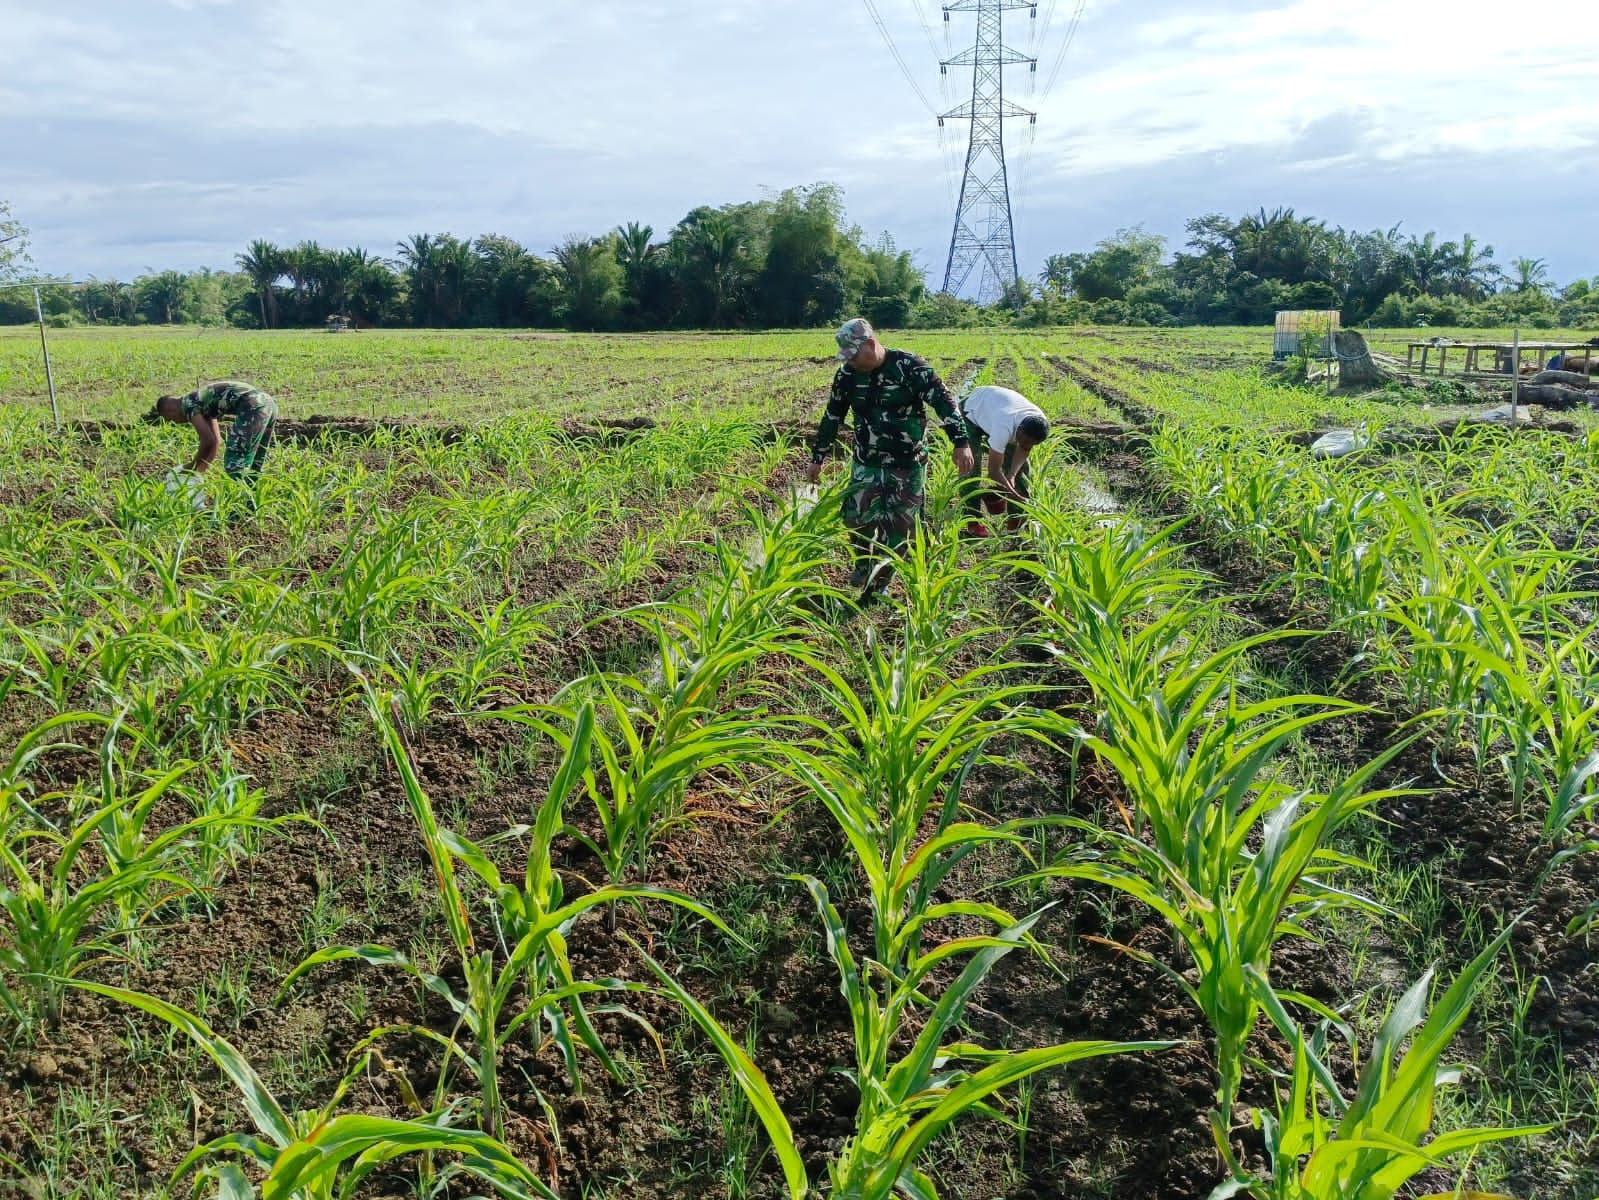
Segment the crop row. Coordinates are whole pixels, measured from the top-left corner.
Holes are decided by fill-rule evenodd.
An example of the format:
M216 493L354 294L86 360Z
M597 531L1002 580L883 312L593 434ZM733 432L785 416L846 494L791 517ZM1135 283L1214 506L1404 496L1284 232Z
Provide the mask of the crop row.
M529 663L574 624L536 584L642 510L669 509L652 528L671 545L704 529L704 509L670 504L733 461L732 496L775 467L747 425L662 430L608 453L588 453L542 427L500 422L458 445L377 439L337 465L297 450L263 481L259 533L227 534L237 498L220 489L204 514L136 474L144 446L115 434L92 462L20 418L6 430L23 519L5 525L6 686L38 716L9 731L14 747L0 782L6 1009L22 1037L40 1036L63 1018L67 991L83 987L142 1009L201 1045L238 1090L250 1126L198 1147L181 1163L228 1195L345 1196L406 1158L419 1195L466 1174L508 1196L556 1194L504 1091L505 1050L515 1043L554 1055L575 1088L585 1060L619 1071L596 1014L647 1022L643 1000L667 1000L705 1036L764 1129L788 1195L935 1197L937 1139L1037 1073L1109 1054L1159 1054L1170 1042L1097 1039L1010 1047L977 1042L967 1011L1002 958L1061 953L1038 935L1052 882L1069 879L1125 895L1171 927L1172 951L1158 960L1211 1031L1217 1083L1210 1122L1229 1193L1277 1197L1391 1196L1417 1172L1519 1129L1456 1130L1426 1145L1441 1060L1504 933L1428 1006L1428 978L1396 1002L1350 1076L1333 1063L1330 1031L1357 1038L1340 1013L1278 980L1273 950L1328 913L1374 911L1356 885L1363 868L1332 841L1389 794L1372 782L1397 747L1322 792L1288 784L1279 760L1299 733L1359 707L1315 694L1249 701L1240 664L1258 640L1211 646L1215 612L1167 531L1089 521L1050 473L1030 513L1036 554L1000 552L976 563L949 530L916 539L903 565L903 610L864 629L844 621L845 596L826 582L837 545L836 502L749 512L741 536L717 539L691 591L623 614L652 652L641 666L576 664L564 687L529 687ZM364 708L399 775L447 929L447 958L424 963L397 945L319 946L282 981L286 997L340 961L407 976L452 1015L374 1027L322 1106L295 1113L205 1016L116 984L101 958L148 953L147 928L173 905L203 908L207 885L275 831L249 781L227 767L228 735L289 705L309 686ZM850 1019L851 1134L820 1162L802 1150L766 1076L746 1045L645 946L635 947L642 979L581 978L569 947L636 908L677 910L731 940L732 928L700 898L655 883L654 856L686 827L706 819L701 790L710 780L737 792L766 779L830 819L864 901L847 907L819 875L800 874ZM528 820L475 840L440 817L415 767L412 742L448 711L528 729L556 765ZM1091 754L1118 777L1122 802L1103 824L1063 813L995 822L972 803L973 772L1015 768L1023 747L1070 760ZM362 1111L348 1088L400 1041L432 1048L432 1087L404 1083L410 1115ZM1265 1023L1292 1064L1270 1105L1247 1115L1267 1140L1264 1169L1245 1164L1236 1111L1246 1076L1273 1074L1252 1050ZM1027 618L1003 627L984 606L1020 578ZM1061 666L1093 693L1080 709L1051 702ZM972 888L966 867L989 858L1010 877L1003 890ZM563 864L576 849L593 857L605 878L580 886ZM1009 353L1018 382L1046 379L1042 359ZM628 556L624 543L594 556L597 575ZM1043 667L1027 665L1018 638L1052 652Z

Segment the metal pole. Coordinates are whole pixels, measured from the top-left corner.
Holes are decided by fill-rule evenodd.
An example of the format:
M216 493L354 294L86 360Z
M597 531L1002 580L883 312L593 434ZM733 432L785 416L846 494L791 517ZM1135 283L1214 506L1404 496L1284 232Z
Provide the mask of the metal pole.
M1516 428L1519 403L1520 377L1520 358L1519 325L1514 328L1513 339L1512 362L1512 373L1513 379L1510 418L1510 428Z
M41 341L41 347L45 366L53 416L56 430L60 431L61 423L46 335L46 327L42 310L42 303L39 289L36 285L33 289Z

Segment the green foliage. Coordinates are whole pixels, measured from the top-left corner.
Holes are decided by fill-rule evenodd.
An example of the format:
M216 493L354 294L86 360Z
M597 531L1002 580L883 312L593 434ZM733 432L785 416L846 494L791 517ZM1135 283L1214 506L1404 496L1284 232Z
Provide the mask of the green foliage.
M78 982L73 986L113 999L161 1019L191 1039L212 1060L236 1089L257 1133L230 1133L194 1149L182 1162L173 1176L174 1184L192 1171L215 1184L217 1200L345 1200L358 1194L363 1181L398 1158L421 1154L428 1195L444 1194L452 1178L464 1177L483 1183L508 1200L555 1200L556 1193L524 1166L505 1145L486 1133L453 1127L454 1112L446 1107L406 1120L337 1112L349 1088L368 1073L374 1054L361 1054L322 1109L288 1113L242 1054L196 1015L150 995L96 983ZM258 1192L239 1163L223 1156L234 1156L265 1173ZM432 1163L434 1154L450 1155L450 1165L440 1168Z
M562 285L562 310L565 322L571 328L593 330L615 327L622 310L624 274L621 265L617 260L615 243L610 237L587 239L572 236L555 249L554 254Z
M1493 959L1506 943L1513 927L1506 927L1464 969L1427 1012L1433 972L1427 972L1391 1007L1359 1072L1356 1095L1347 1101L1328 1078L1311 1067L1325 1052L1325 1027L1311 1040L1293 1031L1294 1065L1286 1096L1279 1085L1275 1111L1255 1110L1255 1123L1264 1133L1271 1169L1269 1178L1255 1179L1239 1171L1211 1194L1211 1200L1222 1200L1243 1191L1265 1200L1392 1200L1418 1172L1496 1141L1547 1133L1553 1126L1457 1129L1430 1139L1437 1089L1460 1081L1461 1070L1440 1065L1442 1056L1465 1020ZM1490 1199L1477 1192L1446 1193Z
M447 1038L417 1023L396 1029L443 1045L448 1057L463 1061L480 1090L482 1127L497 1137L506 1117L499 1081L502 1048L525 1029L544 1021L550 1041L561 1051L573 1088L581 1088L576 1047L585 1046L618 1078L621 1073L592 1026L583 998L618 990L623 984L577 981L567 950L567 937L575 921L587 911L629 900L666 902L726 930L718 918L697 902L677 892L644 886L606 886L567 901L551 856L555 836L568 831L563 808L587 772L595 728L594 709L586 705L576 715L558 767L529 827L513 827L508 836L531 834L521 883L501 872L483 846L440 826L430 799L417 778L407 746L388 710L390 699L368 689L369 707L400 777L428 857L463 983L458 987L394 948L374 945L326 948L312 953L284 980L285 991L307 972L324 963L352 960L402 970L449 1005L459 1023ZM480 944L473 931L467 894L460 885L458 867L475 876L486 891L503 946ZM442 1105L448 1072L441 1070L436 1108ZM456 1041L461 1030L470 1037L471 1054ZM638 1019L626 1009L607 1004L606 1010Z
M39 1020L52 1027L60 1020L66 985L93 961L127 954L149 918L178 898L201 891L232 854L241 828L265 828L247 794L219 804L185 785L196 764L180 762L146 779L128 770L122 756L123 723L85 712L68 712L49 719L26 734L0 774L0 1004L26 1029ZM33 794L26 775L47 752L71 745L51 740L61 731L76 725L102 726L98 788ZM150 818L157 806L172 798L184 798L193 817L155 829Z
M1164 254L1165 238L1145 232L1140 225L1129 229L1122 229L1112 236L1101 241L1092 252L1052 256L1046 263L1043 281L1061 295L1071 295L1091 303L1103 300L1126 300L1133 289L1150 281Z
M28 230L12 213L9 201L0 200L0 284L20 275L31 262L28 252Z

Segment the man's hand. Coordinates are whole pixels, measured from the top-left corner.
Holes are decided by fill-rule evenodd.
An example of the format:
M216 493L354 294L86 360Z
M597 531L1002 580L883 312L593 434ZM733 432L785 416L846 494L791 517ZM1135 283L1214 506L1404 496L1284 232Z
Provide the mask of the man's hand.
M975 462L973 452L969 446L954 447L953 454L953 461L959 473L963 476L971 474L974 469Z
M814 461L807 466L806 477L811 484L815 484L819 483L822 471L823 463Z

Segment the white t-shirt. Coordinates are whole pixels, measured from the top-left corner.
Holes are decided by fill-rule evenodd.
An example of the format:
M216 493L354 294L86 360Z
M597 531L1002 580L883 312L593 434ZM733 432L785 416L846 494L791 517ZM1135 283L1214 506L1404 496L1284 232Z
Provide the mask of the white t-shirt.
M1017 428L1026 417L1035 416L1047 419L1041 409L1015 390L998 386L985 386L974 389L961 405L967 417L987 435L990 447L995 450L1003 450L1015 439Z

